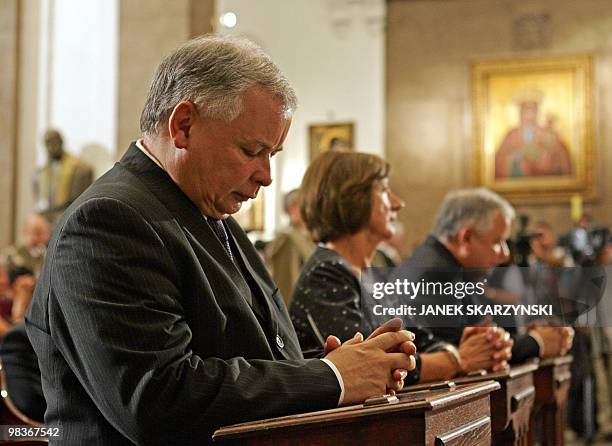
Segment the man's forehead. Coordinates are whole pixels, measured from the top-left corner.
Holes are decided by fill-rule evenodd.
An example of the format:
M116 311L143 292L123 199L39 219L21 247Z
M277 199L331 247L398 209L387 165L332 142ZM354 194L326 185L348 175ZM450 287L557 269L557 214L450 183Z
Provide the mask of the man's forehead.
M279 121L264 122L261 126L254 126L250 123L240 129L237 135L239 143L253 150L264 150L277 151L282 150L287 133L291 123L290 120L282 119Z
M490 222L492 222L491 226L486 230L481 232L481 235L488 235L495 238L502 237L506 239L509 238L511 230L512 224L512 219L508 218L500 212L496 211Z
M497 224L497 230L504 239L509 238L512 226L512 220L499 212L496 218Z
M283 143L290 125L290 120L284 119L280 115L272 116L268 119L265 119L261 116L252 120L245 116L243 120L231 122L230 124L239 143L246 145L250 148L255 149L278 149Z

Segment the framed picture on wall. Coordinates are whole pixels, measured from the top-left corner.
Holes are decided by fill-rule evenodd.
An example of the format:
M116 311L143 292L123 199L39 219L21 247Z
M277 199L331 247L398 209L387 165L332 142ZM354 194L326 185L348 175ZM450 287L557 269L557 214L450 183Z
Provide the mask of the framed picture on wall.
M320 153L330 150L353 150L354 138L354 124L350 122L348 123L338 123L316 124L309 126L309 136L310 160L312 160Z
M591 110L591 58L587 55L542 59L514 60L475 63L472 70L474 142L477 176L480 184L498 192L515 202L535 203L568 201L571 196L578 194L587 200L594 198L593 156Z
M264 231L264 192L261 188L257 196L254 200L249 200L243 203L241 209L235 214L233 216L243 229L248 232L253 231Z

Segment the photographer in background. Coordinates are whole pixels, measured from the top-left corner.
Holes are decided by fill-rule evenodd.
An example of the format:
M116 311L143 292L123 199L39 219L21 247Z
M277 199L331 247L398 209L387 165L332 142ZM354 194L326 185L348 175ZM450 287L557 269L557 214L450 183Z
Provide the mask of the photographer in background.
M541 262L552 267L566 267L573 266L572 258L568 258L563 248L556 245L554 236L551 225L546 221L540 219L533 227L533 231L536 235L530 241L531 254L530 259L530 264Z

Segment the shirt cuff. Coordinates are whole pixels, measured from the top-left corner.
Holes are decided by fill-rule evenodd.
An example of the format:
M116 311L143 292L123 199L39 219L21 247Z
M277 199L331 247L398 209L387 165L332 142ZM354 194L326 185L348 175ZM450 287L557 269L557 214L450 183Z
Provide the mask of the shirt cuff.
M338 381L341 390L339 398L338 405L339 406L341 405L344 399L345 388L344 387L344 383L340 373L337 368L330 360L324 358L320 360L325 363L331 368L335 375Z
M537 356L541 357L544 351L544 342L540 334L534 331L529 331L528 335L535 340L538 345L539 349L539 355Z

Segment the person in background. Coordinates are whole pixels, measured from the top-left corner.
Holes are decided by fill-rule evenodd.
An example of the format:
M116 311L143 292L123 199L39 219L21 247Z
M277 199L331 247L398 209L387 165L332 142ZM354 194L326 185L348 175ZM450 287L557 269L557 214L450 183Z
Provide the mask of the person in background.
M36 283L34 272L30 269L26 267L14 267L9 270L9 276L12 292L11 323L14 324L21 322L25 316L32 299Z
M21 322L24 318L32 297L35 284L35 279L32 271L26 267L21 266L13 267L3 259L0 263L0 338L4 336L11 328L15 324Z
M64 148L64 142L61 133L55 129L48 129L44 135L44 142L47 152L47 164L37 171L34 178L34 191L36 210L47 218L51 223L55 223L60 215L93 181L93 172L92 168L76 157L68 153Z
M551 225L546 221L540 219L533 227L533 233L539 234L530 240L530 245L532 254L529 259L529 263L533 264L537 262L541 262L548 266L557 268L567 266L565 267L573 266L571 261L566 256L563 248L556 246L554 234Z
M507 241L515 214L511 205L500 196L485 188L455 190L448 193L439 210L432 232L399 267L397 275L401 280L435 282L475 282L485 280L494 267L506 261L509 255ZM519 363L533 357L546 357L566 354L572 345L573 331L571 327L554 327L538 326L529 328L528 334L515 336L511 361ZM458 342L462 335L462 327L481 323L485 320L479 315L470 316L466 312L465 316L423 316L419 322L429 327L438 337L452 343ZM458 303L454 295L440 294L419 294L414 301L420 304L452 305ZM467 295L461 301L462 305L476 304L474 297Z
M515 264L513 250L511 247L508 260L492 269L487 279L484 296L479 301L486 305L518 305L526 303L527 288L523 272L519 266ZM527 325L525 316L519 315L495 315L491 318L493 323L503 327L514 336L518 333L525 334Z
M4 258L0 258L0 339L11 327L10 319L12 303L12 293L8 271L9 264Z
M574 302L571 290L575 269L569 268L575 265L572 257L562 248L556 246L555 239L551 225L542 219L533 226L534 235L529 244L532 253L527 257L529 265L527 278L528 296L530 303L553 305L555 312L563 321L568 314L575 313L569 308Z
M315 349L324 344L325 337L336 332L342 340L348 340L355 329L364 334L370 334L383 320L374 314L373 303L361 284L362 271L369 267L378 245L393 236L397 213L405 204L390 189L388 180L389 164L376 155L352 152L334 152L328 151L316 158L305 173L301 188L301 210L306 226L319 244L302 270L294 292L290 313L303 350ZM422 353L417 356L417 367L407 378L408 382L448 379L459 374L480 369L501 370L509 358L510 342L504 339L507 335L501 330L471 327L465 330L458 348L435 338L425 329L412 325L408 319L405 324L416 333L417 349Z
M50 236L50 231L49 224L46 218L39 214L30 214L26 218L22 233L22 243L10 247L5 250L4 254L10 264L14 267L25 267L33 271L35 275L38 275L42 266Z
M569 233L569 238L568 242L570 251L573 258L577 264L582 264L586 262L589 262L593 255L593 248L591 238L591 232L593 225L593 220L590 214L584 214L571 226Z
M283 201L283 208L289 219L289 226L280 232L276 237L266 248L266 256L273 280L278 285L286 305L289 307L295 283L304 264L314 250L315 246L301 218L298 201L299 189L293 189L285 195Z

